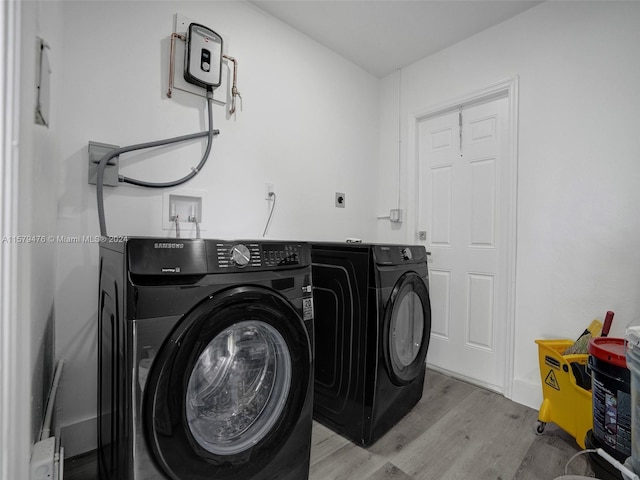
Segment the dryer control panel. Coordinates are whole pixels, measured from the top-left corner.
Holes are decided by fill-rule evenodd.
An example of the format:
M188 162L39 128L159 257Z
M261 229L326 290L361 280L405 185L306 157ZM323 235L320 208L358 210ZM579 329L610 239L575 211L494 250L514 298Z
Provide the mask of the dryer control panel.
M421 245L374 245L373 251L376 263L380 265L400 265L410 263L419 263L427 261L427 255L425 247Z

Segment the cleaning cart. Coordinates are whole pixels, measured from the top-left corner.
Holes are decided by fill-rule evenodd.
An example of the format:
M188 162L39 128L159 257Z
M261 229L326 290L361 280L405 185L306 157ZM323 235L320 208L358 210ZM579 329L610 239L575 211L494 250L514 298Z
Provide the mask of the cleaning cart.
M547 423L552 422L574 437L578 445L584 450L586 433L593 428L592 397L590 378L586 372L588 353L564 353L577 343L572 340L536 340L539 352L539 362L543 393L543 398L535 428L537 434L542 434ZM599 335L603 325L595 319L588 328L589 337L594 337Z

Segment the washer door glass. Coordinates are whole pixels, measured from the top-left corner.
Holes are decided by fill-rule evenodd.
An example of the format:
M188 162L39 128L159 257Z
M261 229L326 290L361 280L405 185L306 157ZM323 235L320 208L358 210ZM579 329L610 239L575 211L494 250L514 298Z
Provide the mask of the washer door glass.
M217 455L232 455L250 449L267 434L280 416L289 392L292 374L291 356L284 338L276 329L267 323L251 320L234 324L213 338L200 355L191 373L185 395L185 404L187 424L193 437L203 449Z
M400 385L413 381L423 371L431 332L431 313L429 295L425 281L414 272L406 272L397 282L392 292L385 310L384 333L384 351L392 380Z
M423 339L424 327L424 313L421 300L417 294L412 290L405 294L397 305L392 314L390 347L392 351L392 356L399 365L400 368L404 368L412 364L416 359L420 351Z

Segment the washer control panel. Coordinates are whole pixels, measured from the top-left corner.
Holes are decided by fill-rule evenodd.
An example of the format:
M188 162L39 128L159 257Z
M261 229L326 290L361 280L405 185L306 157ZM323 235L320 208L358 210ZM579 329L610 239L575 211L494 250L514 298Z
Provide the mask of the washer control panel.
M240 267L244 267L250 263L251 259L251 253L248 247L242 244L238 244L233 246L230 252L231 259L236 266Z
M262 250L264 263L266 267L285 266L289 266L298 265L300 262L300 246L295 244L264 244Z
M255 243L233 242L215 242L215 255L217 267L221 269L234 268L244 269L245 268L262 268L266 269L285 268L306 264L306 260L308 248L299 243L283 243L275 242Z
M237 267L242 268L249 266L256 267L261 267L261 258L259 244L234 243L218 242L216 245L216 250L217 266L221 268Z

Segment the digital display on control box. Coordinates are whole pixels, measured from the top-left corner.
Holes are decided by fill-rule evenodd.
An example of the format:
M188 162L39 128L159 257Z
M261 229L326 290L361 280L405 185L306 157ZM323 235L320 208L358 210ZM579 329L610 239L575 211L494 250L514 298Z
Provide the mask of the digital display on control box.
M299 263L299 247L296 245L286 244L288 245L280 244L267 244L262 246L262 255L265 266L280 266L295 265Z

